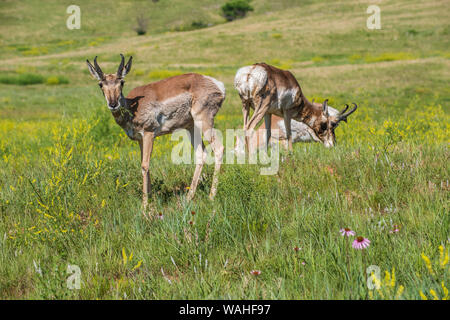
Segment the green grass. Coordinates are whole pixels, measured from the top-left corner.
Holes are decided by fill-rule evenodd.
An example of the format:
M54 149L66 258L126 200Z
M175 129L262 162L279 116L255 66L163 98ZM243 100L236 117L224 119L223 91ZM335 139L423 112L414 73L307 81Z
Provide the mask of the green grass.
M255 11L235 22L226 23L220 15L220 3L213 1L127 1L111 6L81 0L82 29L66 30L64 10L71 3L58 1L41 2L29 0L18 6L11 1L1 2L0 55L3 62L0 83L0 299L376 299L391 298L416 299L446 296L443 285L448 289L449 269L444 259L449 247L449 101L448 23L441 13L445 1L385 1L381 2L382 30L365 30L367 4L342 1L252 1ZM225 83L228 95L216 119L217 129L242 128L241 100L233 87L234 72L243 65L264 61L293 71L306 95L340 109L346 103L357 102L360 109L336 130L338 146L329 150L318 144L295 144L293 154L284 154L278 173L272 176L261 176L257 165L223 165L215 202L208 199L213 167L206 166L194 201L186 202L185 197L195 166L171 164L170 158L173 143L168 136L157 139L150 166L153 191L149 199L152 221L146 221L141 214L141 179L138 144L129 140L108 111L96 81L90 77L84 60L96 57L105 72L115 72L120 61L119 54L133 55L133 65L123 93L136 86L184 72L197 72L213 76ZM371 246L362 252L353 249L339 231L344 226L371 240ZM150 20L148 34L137 37L134 31L134 14L145 6ZM81 267L81 290L69 290L66 285L68 264ZM381 290L368 290L365 269L372 265L380 267ZM197 20L215 26L190 31L176 32L194 21L186 12L193 9ZM390 233L395 224L400 226L399 233ZM251 275L250 270L261 270L260 276ZM41 16L49 16L44 26Z

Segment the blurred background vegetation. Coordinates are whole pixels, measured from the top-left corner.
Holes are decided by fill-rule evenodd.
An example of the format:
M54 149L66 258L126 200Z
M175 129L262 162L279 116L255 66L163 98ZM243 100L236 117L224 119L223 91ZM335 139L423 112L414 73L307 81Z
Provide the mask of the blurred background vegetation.
M386 0L380 3L382 30L366 29L366 9L373 1L252 0L245 15L228 23L224 9L227 1L202 0L76 1L81 9L81 30L66 29L67 9L72 1L0 1L0 184L0 298L100 298L165 299L176 298L323 299L444 298L448 296L449 164L449 22L444 13L449 1ZM241 100L232 85L235 72L241 66L263 61L294 72L306 96L340 109L347 103L357 102L360 109L336 130L338 146L330 151L317 144L296 144L292 155L284 155L278 175L261 176L257 165L224 165L215 202L207 200L213 167L207 166L194 202L188 203L183 199L193 173L193 165L176 166L170 162L171 137L157 138L150 167L153 186L150 222L142 218L139 149L114 122L95 80L89 74L84 60L96 57L105 72L115 72L120 61L119 52L134 58L123 93L136 86L187 72L198 72L224 81L228 95L216 119L217 129L242 128ZM370 239L372 244L363 252L352 250L338 232L345 226ZM66 286L68 263L80 266L82 273L82 289L69 291ZM366 269L370 264L381 267L380 290L368 290ZM251 275L250 270L261 270L260 276Z

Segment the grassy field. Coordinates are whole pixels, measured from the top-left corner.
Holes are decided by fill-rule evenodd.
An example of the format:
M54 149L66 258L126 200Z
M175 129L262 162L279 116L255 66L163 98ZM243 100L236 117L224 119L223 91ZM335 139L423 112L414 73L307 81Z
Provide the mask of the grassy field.
M421 299L448 298L449 276L449 156L450 128L449 49L450 29L448 19L449 2L444 0L324 1L289 1L253 0L254 11L243 19L228 23L220 15L220 7L225 1L184 1L180 0L101 2L78 0L81 11L81 30L66 29L66 8L74 1L5 1L0 2L0 55L2 62L0 78L0 299ZM259 165L223 165L219 181L219 191L214 203L207 199L214 166L207 166L193 202L184 199L195 165L175 165L170 162L171 146L170 136L157 138L150 166L153 190L149 200L153 219L147 222L141 215L141 178L138 148L114 122L96 82L90 77L84 60L97 56L104 72L114 72L120 61L119 53L133 56L133 69L127 77L125 94L135 86L185 72L200 72L224 81L228 95L215 121L218 129L242 127L241 103L232 81L238 67L262 61L293 71L307 97L320 102L328 97L330 105L341 110L345 103L357 102L360 109L336 130L338 146L329 150L318 144L294 144L294 152L285 156L278 173L272 176L259 175ZM365 251L351 248L352 238L341 237L339 230L345 226L372 241ZM366 29L366 8L375 2L380 6L382 30ZM81 268L81 289L67 289L68 264ZM366 267L378 266L380 287L372 291L367 285ZM138 37L133 29L140 11L149 18L148 34ZM207 28L181 32L197 20L211 25Z

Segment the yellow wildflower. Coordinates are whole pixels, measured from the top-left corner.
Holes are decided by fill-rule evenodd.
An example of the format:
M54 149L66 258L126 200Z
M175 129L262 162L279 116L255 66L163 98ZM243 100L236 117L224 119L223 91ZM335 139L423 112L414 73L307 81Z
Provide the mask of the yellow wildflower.
M422 252L421 256L425 263L428 270L431 275L434 275L434 273L430 259L423 253Z
M430 289L430 294L433 296L434 300L439 300L439 299L435 291L436 290Z
M441 299L444 300L448 300L449 296L448 297L449 292L447 288L445 286L443 281L442 280L441 284L444 294L443 298Z
M441 268L444 268L447 264L449 260L448 250L445 251L445 254L444 252L444 248L441 244L439 247L440 256L439 260Z
M124 248L122 248L122 250L123 264L126 265L127 263L127 256Z
M397 290L396 297L396 299L399 299L402 294L404 290L404 286L400 285Z
M419 293L421 297L422 300L428 300L427 296L421 291Z

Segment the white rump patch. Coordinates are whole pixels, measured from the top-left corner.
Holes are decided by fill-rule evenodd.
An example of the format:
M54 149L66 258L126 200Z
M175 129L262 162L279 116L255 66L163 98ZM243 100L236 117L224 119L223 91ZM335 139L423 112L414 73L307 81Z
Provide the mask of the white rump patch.
M243 98L248 99L255 93L259 92L265 85L267 81L268 77L266 70L260 66L247 66L239 69L235 76L234 85L239 93Z
M224 98L225 98L226 93L224 84L220 81L212 77L204 75L204 77L214 82L214 83L221 92Z

